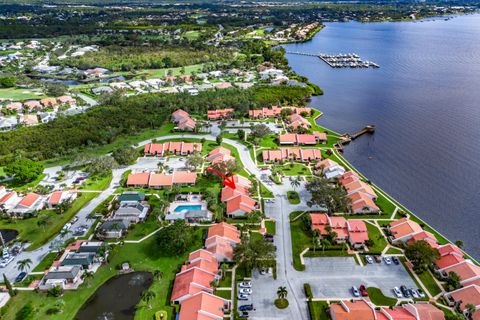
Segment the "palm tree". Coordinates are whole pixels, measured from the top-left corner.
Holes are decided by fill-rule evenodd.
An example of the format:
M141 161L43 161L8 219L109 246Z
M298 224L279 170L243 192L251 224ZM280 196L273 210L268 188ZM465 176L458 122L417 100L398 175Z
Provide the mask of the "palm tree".
M162 173L165 167L164 163L162 162L158 162L157 166L159 173Z
M17 261L17 269L22 272L28 269L32 263L31 259L27 258L28 259L22 259L24 260Z
M84 281L87 285L87 287L90 287L90 280L93 278L94 274L93 272L86 271L83 275L83 279Z
M162 279L164 275L164 273L160 270L158 269L154 271L153 274L154 278L158 280Z
M44 231L45 231L45 227L47 224L47 222L48 218L40 218L39 220L38 218L37 225L37 226L41 227L43 230Z
M322 248L323 253L324 252L326 247L330 245L331 245L330 241L326 240L328 239L323 238L320 240L320 244Z
M222 263L220 266L222 277L223 278L225 277L228 267L229 266L225 263Z
M298 177L295 178L290 181L290 183L291 185L294 190L296 190L296 188L300 186L300 178Z
M277 295L279 299L285 299L287 296L288 292L285 286L280 286L277 291Z
M151 309L151 300L156 297L156 296L155 292L151 291L152 290L147 290L142 293L141 299L147 303L149 309Z
M468 305L467 303L465 307L468 314L469 319L473 319L473 316L476 311L476 306L474 304L470 303Z

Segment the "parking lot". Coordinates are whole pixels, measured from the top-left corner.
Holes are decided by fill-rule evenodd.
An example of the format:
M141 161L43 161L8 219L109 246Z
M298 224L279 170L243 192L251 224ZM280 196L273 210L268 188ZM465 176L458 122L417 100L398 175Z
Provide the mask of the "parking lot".
M327 257L323 258L305 258L306 271L299 272L300 278L295 282L298 282L297 288L305 283L310 283L315 298L352 298L351 288L354 286L358 287L363 284L367 287L376 287L382 290L383 294L387 296L394 297L392 289L404 285L410 288L417 288L416 284L405 269L402 264L396 265L395 264L387 265L383 262L370 264L363 266L358 265L353 257ZM301 277L302 274L308 275L308 277Z

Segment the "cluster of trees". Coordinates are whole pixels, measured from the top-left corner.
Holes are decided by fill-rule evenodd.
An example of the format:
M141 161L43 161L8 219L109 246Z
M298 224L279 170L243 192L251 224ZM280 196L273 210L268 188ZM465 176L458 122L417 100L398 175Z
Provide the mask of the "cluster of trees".
M34 161L26 158L19 158L10 163L6 165L4 170L7 175L14 178L15 181L21 183L27 183L32 181L36 179L43 172L44 168L43 164Z
M432 248L426 241L420 240L422 241L416 241L406 247L405 252L405 256L412 262L414 271L420 273L425 271L434 264L436 260L440 258L440 255L437 248Z
M351 200L346 197L346 192L341 186L337 184L333 184L326 179L322 177L315 177L312 181L306 184L306 189L311 193L311 199L308 203L309 206L317 205L319 206L326 207L329 213L342 212L348 212L350 208L350 204Z
M174 223L169 225L158 232L156 236L156 240L158 252L161 252L162 255L169 256L177 256L182 254L189 250L196 240L195 227L191 227L183 220L176 220Z
M221 108L232 107L237 112L244 114L250 109L277 104L294 104L305 103L305 99L309 96L309 92L299 87L260 87L247 90L233 89L214 91L205 91L196 96L185 94L166 95L158 94L141 95L129 97L114 96L104 104L91 109L84 113L69 117L60 117L51 122L37 126L21 128L17 130L0 133L0 164L6 164L21 156L36 160L42 160L82 153L95 147L112 143L119 137L138 133L143 130L158 129L169 120L171 113L180 106L189 113L196 114L205 114L210 107Z
M111 45L103 48L96 52L89 52L82 56L78 57L73 57L62 60L55 60L60 65L66 65L83 69L98 67L103 67L115 71L130 71L136 69L146 69L169 68L216 61L226 61L230 60L233 53L228 49L221 49L213 47L202 49L204 50L194 49L184 46L163 46L159 47L151 46L126 46Z
M16 83L16 77L14 76L0 76L0 88L8 88L15 87Z

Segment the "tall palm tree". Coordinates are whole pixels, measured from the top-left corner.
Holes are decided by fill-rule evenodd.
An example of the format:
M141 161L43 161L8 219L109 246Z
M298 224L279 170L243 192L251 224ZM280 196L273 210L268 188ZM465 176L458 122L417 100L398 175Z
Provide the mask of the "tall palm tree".
M331 245L330 241L326 240L328 239L323 238L320 240L320 244L322 248L323 253L324 252L326 247L330 245Z
M287 296L288 292L285 286L280 286L277 291L277 295L279 299L285 299Z
M222 278L224 278L226 274L228 267L229 266L225 263L222 263L220 266Z
M24 260L17 261L17 269L22 272L26 270L30 267L32 263L31 259L27 258L28 259L22 259Z
M476 311L476 306L474 304L470 303L468 304L466 304L465 307L468 314L469 319L473 319L473 316Z
M290 181L290 183L291 185L294 190L296 190L296 188L300 186L300 178L298 177L295 178Z
M156 297L156 296L155 292L151 291L152 290L147 290L142 293L141 299L147 303L149 309L151 309L151 300Z

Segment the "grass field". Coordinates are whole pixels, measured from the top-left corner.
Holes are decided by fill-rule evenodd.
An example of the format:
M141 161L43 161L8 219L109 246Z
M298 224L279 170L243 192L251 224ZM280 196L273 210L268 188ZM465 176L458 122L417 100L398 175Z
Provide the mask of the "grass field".
M441 292L441 288L439 288L433 277L430 272L426 271L419 274L417 274L420 279L432 296L436 296L437 294Z
M387 246L387 242L383 236L381 232L377 227L372 225L369 223L365 223L367 227L369 238L369 239L374 241L374 245L370 248L369 247L369 252L372 254L380 254L385 247Z
M167 76L169 72L170 71L173 76L178 76L182 75L182 69L183 68L179 67L178 68L174 68L152 69L147 69L141 72L138 73L141 75L145 75L150 78L161 78ZM192 72L198 73L202 72L203 64L195 64L197 65L193 65L185 66L184 69L185 70L184 74L188 75L194 73Z
M290 223L292 243L292 249L293 263L294 267L297 271L301 271L305 270L305 266L301 264L300 259L300 253L304 250L312 245L312 237L303 230L303 223L301 219L299 219Z
M12 88L8 88L6 89L0 89L0 98L9 99L20 101L32 99L41 99L46 97L40 89L26 89Z
M267 233L270 234L275 235L276 233L276 222L274 221L265 221L265 226L267 230Z
M328 305L326 301L309 301L308 303L307 301L311 320L330 320L330 316L328 310Z
M368 295L369 293L369 298L372 302L374 304L377 306L393 306L397 303L397 299L385 296L379 288L372 287L368 287L367 289Z
M300 202L299 196L297 192L293 191L288 191L287 193L287 197L290 204L299 204Z
M295 163L293 164L287 164L283 166L280 167L280 169L285 175L290 176L306 175L310 175L311 173L309 169L306 166L302 164Z
M57 235L65 224L72 219L75 214L91 200L98 195L95 193L79 193L78 198L74 201L72 206L61 215L52 210L41 210L37 217L20 220L0 220L0 228L5 229L13 229L19 231L18 239L32 243L26 250L31 251L36 249ZM47 219L47 226L39 226L37 223L40 219Z
M35 272L40 272L45 270L49 268L55 260L58 254L57 252L51 252L47 254L43 259L32 271Z

